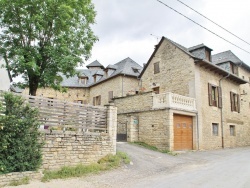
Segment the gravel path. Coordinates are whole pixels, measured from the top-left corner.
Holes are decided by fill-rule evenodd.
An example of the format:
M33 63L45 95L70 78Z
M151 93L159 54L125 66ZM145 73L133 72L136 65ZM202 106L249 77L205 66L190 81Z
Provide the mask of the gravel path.
M222 187L246 187L250 187L250 181L248 181L248 177L250 177L250 164L248 161L250 154L250 147L210 151L188 152L173 156L149 150L126 143L117 143L117 150L125 152L130 156L132 162L128 165L125 165L121 168L95 175L91 175L86 177L63 180L55 180L45 183L34 181L27 185L18 186L18 188L81 188L111 188L136 187L140 188L155 187L159 188L164 187ZM234 174L239 170L240 170L239 174ZM228 171L223 169L229 168ZM235 181L233 177L237 177ZM210 181L214 179L218 181Z

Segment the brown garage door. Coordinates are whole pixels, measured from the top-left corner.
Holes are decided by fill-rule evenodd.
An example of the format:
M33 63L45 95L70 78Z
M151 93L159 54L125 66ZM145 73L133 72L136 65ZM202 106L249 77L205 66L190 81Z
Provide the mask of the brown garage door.
M192 116L176 115L174 115L174 150L192 150L193 148L193 121Z

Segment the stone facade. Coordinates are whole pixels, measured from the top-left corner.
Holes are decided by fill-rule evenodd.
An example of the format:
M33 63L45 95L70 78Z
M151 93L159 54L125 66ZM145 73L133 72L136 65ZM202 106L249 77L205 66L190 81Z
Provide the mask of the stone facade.
M67 88L67 92L65 92L55 91L54 89L47 87L45 88L39 88L37 91L37 96L56 99L65 101L72 102L82 101L83 105L84 103L88 104L90 103L89 98L89 88ZM29 91L27 87L23 92L23 94L28 95L29 93Z
M160 93L171 92L187 96L194 97L194 86L193 88L195 77L194 66L194 59L175 46L170 42L168 40L164 40L154 55L150 62L147 66L141 78L141 87L145 89L145 91L152 91L154 87L159 87ZM159 73L154 74L154 64L159 62Z
M220 85L219 81L223 77L219 75L200 67L196 67L197 74L196 75L196 93L197 107L199 114L199 120L198 122L200 130L199 134L200 138L200 149L214 149L223 147L222 142L222 137L224 137L224 147L232 147L250 145L250 128L248 113L245 105L242 99L240 103L241 108L240 113L231 111L230 91L239 94L241 94L240 88L239 84L233 82L225 78L221 82L222 95L222 99L223 107L221 108L209 106L208 93L208 82L216 86ZM212 123L215 123L219 125L219 132L218 136L213 136L212 131ZM230 136L230 125L235 126L235 130L236 132L234 136Z
M128 94L135 94L135 91L139 89L138 88L139 80L133 77L129 77L125 75L119 75L111 79L109 79L105 81L90 87L90 91L89 100L92 101L92 103L90 102L91 105L93 102L93 98L93 97L100 96L101 96L101 105L105 105L109 103L109 92L112 91L113 93L113 97L120 97L125 96Z
M127 124L128 141L132 141L137 139L129 139L132 133L129 129L129 119L133 117L138 117L139 124L138 127L138 140L163 149L174 150L174 115L177 114L191 116L193 121L193 149L215 149L225 147L233 147L250 145L250 120L249 116L250 112L250 84L241 80L249 81L250 77L250 71L242 67L238 67L237 76L224 71L224 78L220 73L222 70L214 66L208 59L202 60L198 59L192 54L179 45L167 39L162 39L143 71L140 80L141 91L152 91L159 86L159 94L170 92L184 96L183 101L187 96L196 100L196 110L191 111L176 108L170 103L168 107L154 108L154 95L148 93L120 98L115 98L115 104L118 108L118 130L119 128L119 123ZM221 88L222 108L218 107L218 101L216 106L210 105L209 102L208 83ZM231 101L230 92L238 94L240 102L240 112L231 111ZM218 135L213 134L213 124L218 125ZM198 61L205 63L201 66ZM163 98L156 98L160 100L166 100ZM160 68L156 68L158 63ZM217 98L218 99L219 94L216 94ZM208 56L211 56L208 51Z

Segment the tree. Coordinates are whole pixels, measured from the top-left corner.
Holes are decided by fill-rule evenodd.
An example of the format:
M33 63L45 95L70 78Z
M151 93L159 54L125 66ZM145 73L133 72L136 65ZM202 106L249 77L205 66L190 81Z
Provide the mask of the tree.
M0 0L0 25L1 29L0 36L0 54L4 57L8 69L12 72L12 76L15 77L22 74L25 81L21 84L23 87L28 86L30 95L36 95L37 87L51 87L55 89L61 89L60 84L62 80L61 73L68 77L76 74L75 67L79 64L83 63L82 59L88 60L93 45L97 38L94 34L90 26L94 24L96 12L91 0Z

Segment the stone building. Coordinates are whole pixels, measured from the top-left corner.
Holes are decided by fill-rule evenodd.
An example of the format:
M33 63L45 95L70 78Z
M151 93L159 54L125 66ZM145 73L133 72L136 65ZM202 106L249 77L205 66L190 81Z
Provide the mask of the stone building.
M6 68L4 68L5 64L5 62L3 58L3 57L0 56L0 90L7 91L10 89L10 84L12 80L10 73L8 72Z
M86 66L88 69L78 69L78 74L72 77L68 78L62 75L63 79L61 83L61 87L67 88L67 92L62 92L56 91L51 88L39 88L37 91L37 96L41 96L53 99L58 99L72 102L76 102L84 104L97 105L103 105L107 104L111 101L113 97L120 97L128 95L133 94L139 89L139 81L138 77L141 71L142 71L142 67L130 58L129 57L113 65L108 65L106 68L101 64L97 61L95 61ZM24 93L28 95L28 89L25 89Z
M118 138L125 138L129 141L141 141L165 150L187 150L210 149L250 145L250 87L249 83L250 73L250 67L236 57L233 53L229 51L214 55L211 54L212 49L202 44L190 48L186 48L164 37L163 36L140 75L140 90L145 92L137 95L115 98L115 104L118 108Z

